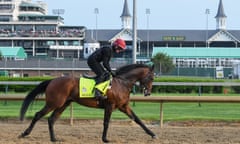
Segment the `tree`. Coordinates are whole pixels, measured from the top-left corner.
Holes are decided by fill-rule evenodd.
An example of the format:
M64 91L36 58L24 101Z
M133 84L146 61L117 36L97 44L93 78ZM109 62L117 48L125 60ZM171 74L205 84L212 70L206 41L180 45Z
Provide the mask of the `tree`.
M157 72L159 74L165 74L171 71L175 68L175 65L173 63L172 58L168 55L164 53L157 53L152 59L153 64L154 62L155 68L155 72Z
M0 53L0 60L2 60L3 56L1 50Z

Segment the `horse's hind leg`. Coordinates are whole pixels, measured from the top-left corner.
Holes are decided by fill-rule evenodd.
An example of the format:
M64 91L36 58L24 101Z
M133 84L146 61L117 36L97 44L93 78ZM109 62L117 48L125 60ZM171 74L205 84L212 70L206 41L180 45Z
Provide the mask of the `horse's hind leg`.
M63 106L55 110L54 111L48 119L48 124L49 128L50 138L52 142L56 142L57 140L55 137L54 128L54 124L58 118L59 118L62 113L66 108L66 107L70 105L71 101L67 101Z
M138 117L132 110L129 106L127 106L125 107L120 108L118 109L127 115L127 116L133 120L144 129L145 132L151 136L153 137L151 138L156 138L156 135L149 129L145 126L145 125Z
M34 118L33 118L31 123L27 129L18 137L21 137L19 138L24 137L30 134L37 121L43 117L45 115L51 111L52 110L45 105L43 109L42 109L36 113L35 114Z

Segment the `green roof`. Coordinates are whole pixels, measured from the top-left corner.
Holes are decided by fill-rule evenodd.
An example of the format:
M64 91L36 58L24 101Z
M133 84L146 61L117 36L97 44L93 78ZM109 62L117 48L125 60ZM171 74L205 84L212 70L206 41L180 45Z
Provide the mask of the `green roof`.
M29 16L36 17L43 16L45 15L39 14L19 14L20 17L25 17Z
M156 55L158 53L164 53L174 58L240 58L240 48L228 47L208 47L210 48L204 47L154 47L153 50L152 56Z
M19 14L19 17L36 17L49 18L54 18L56 19L61 16L52 15L48 15L34 14Z
M25 2L21 2L20 7L33 7L42 8L38 5L33 3Z
M12 58L23 59L27 58L27 55L22 47L0 47L0 51L3 57L8 58Z

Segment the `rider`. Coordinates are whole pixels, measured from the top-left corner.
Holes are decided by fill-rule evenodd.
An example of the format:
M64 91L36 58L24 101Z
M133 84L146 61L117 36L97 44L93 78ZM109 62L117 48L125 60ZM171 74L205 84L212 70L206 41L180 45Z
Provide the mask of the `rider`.
M110 45L112 46L104 46L97 50L89 56L87 61L88 65L91 69L96 75L96 80L95 78L96 84L98 84L106 80L106 76L110 77L109 76L109 72L113 77L114 75L114 73L112 71L109 63L113 53L118 53L124 51L126 48L126 44L124 40L122 39L117 39ZM96 89L95 90L95 96L97 99L106 98L102 96L100 91Z

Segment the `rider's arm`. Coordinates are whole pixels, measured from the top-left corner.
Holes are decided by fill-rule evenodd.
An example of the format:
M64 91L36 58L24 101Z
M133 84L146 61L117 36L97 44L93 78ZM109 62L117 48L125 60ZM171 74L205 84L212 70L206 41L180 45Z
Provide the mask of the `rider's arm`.
M110 72L111 72L110 62L111 56L112 54L111 49L105 49L103 52L103 65L109 73Z

